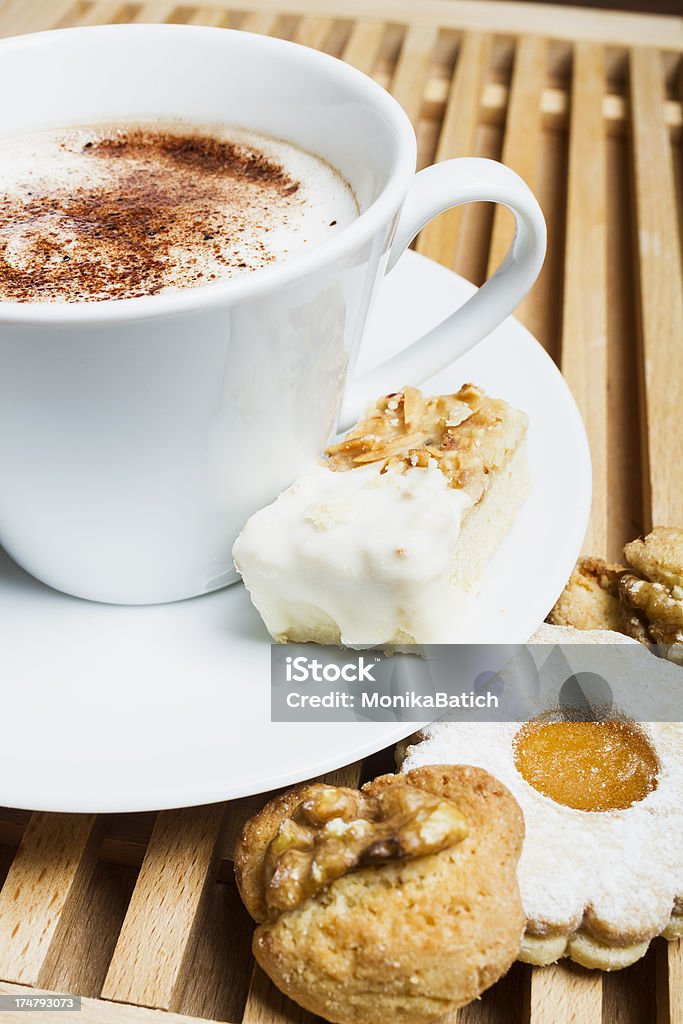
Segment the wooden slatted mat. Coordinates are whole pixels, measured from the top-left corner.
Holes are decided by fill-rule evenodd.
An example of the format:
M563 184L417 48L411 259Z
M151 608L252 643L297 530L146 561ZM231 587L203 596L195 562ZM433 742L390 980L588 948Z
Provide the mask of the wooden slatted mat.
M595 497L586 550L615 559L623 543L657 522L683 525L683 300L681 260L683 225L683 19L526 4L456 0L236 0L120 2L116 0L0 0L0 36L70 25L152 20L203 24L282 36L341 57L375 78L399 99L416 125L420 165L454 156L481 155L502 159L523 175L539 196L549 226L549 256L539 281L518 312L565 373L587 422L593 452ZM250 951L251 926L235 888L229 856L240 824L265 798L255 798L226 805L109 818L0 811L0 992L68 991L83 996L82 1011L59 1019L105 1024L178 1024L201 1019L251 1024L310 1024L311 1018L284 999L254 966ZM683 952L679 944L656 941L641 963L610 976L561 965L540 971L518 965L482 999L448 1019L454 1024L683 1024ZM415 244L419 250L479 283L495 268L510 239L511 221L505 211L473 206L444 214L425 229ZM391 751L384 756L343 770L337 777L352 782L390 768Z

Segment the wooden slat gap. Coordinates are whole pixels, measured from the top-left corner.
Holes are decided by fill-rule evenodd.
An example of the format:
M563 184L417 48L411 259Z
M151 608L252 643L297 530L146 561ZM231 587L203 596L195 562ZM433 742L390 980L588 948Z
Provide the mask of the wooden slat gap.
M226 820L226 804L216 804L176 811L159 812L102 991L103 998L172 1011L179 1009L197 939L204 905L209 888L215 881L223 845Z
M473 155L476 129L478 124L483 86L489 69L492 41L491 34L469 33L463 36L459 49L436 154L437 162L452 157ZM417 250L449 267L453 265L462 209L455 208L434 219L421 232L417 242Z
M103 818L92 815L34 813L28 825L0 893L0 978L5 981L49 987L52 970L59 958L63 942L74 918L80 912L90 879L96 863L105 823Z

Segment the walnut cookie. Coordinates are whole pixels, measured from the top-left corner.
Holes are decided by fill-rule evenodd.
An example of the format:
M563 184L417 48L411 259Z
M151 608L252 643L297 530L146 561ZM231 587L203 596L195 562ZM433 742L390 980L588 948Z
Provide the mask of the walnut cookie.
M580 558L567 585L548 617L548 623L560 626L572 626L579 629L609 629L625 634L642 643L659 645L658 652L675 662L683 665L683 529L668 527L656 527L646 537L637 539L625 546L624 554L627 565L611 565L598 558Z
M365 785L361 791L313 784L300 786L274 799L245 825L235 852L235 873L242 899L257 924L252 947L257 961L280 989L306 1009L338 1024L386 1024L387 1020L426 1024L473 1000L507 971L519 953L524 921L515 872L525 832L521 810L504 786L482 769L459 766L430 766L402 775L385 775Z

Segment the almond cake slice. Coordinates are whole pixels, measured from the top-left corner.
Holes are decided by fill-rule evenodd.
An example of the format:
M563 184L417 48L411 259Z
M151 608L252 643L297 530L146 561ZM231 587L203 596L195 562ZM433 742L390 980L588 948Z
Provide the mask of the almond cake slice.
M426 396L412 386L381 398L342 440L328 448L322 461L301 475L274 502L250 517L233 547L233 557L254 604L277 642L312 642L360 647L397 644L449 643L453 635L453 623L469 592L510 528L531 486L525 448L527 416L503 401L491 398L473 384L466 384L454 395Z

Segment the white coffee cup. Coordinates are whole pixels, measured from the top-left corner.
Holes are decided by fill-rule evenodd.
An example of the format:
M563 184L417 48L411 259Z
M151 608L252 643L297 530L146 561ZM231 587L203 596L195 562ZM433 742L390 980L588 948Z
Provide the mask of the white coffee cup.
M47 127L115 121L181 118L204 124L225 123L286 139L328 160L350 183L360 204L360 217L328 241L276 265L218 284L136 299L64 304L0 302L0 543L23 568L56 589L91 600L129 604L173 601L208 592L235 581L231 544L249 514L268 502L320 453L339 419L349 424L369 398L425 379L477 343L513 311L538 276L545 252L545 225L539 206L523 180L502 165L482 158L446 161L415 174L416 139L407 115L381 87L352 67L305 47L248 33L188 26L118 25L32 34L0 42L0 92L11 99L0 110L0 137ZM511 208L517 220L516 238L500 269L462 308L395 358L348 385L371 302L383 276L429 218L450 207L470 201L495 201Z

